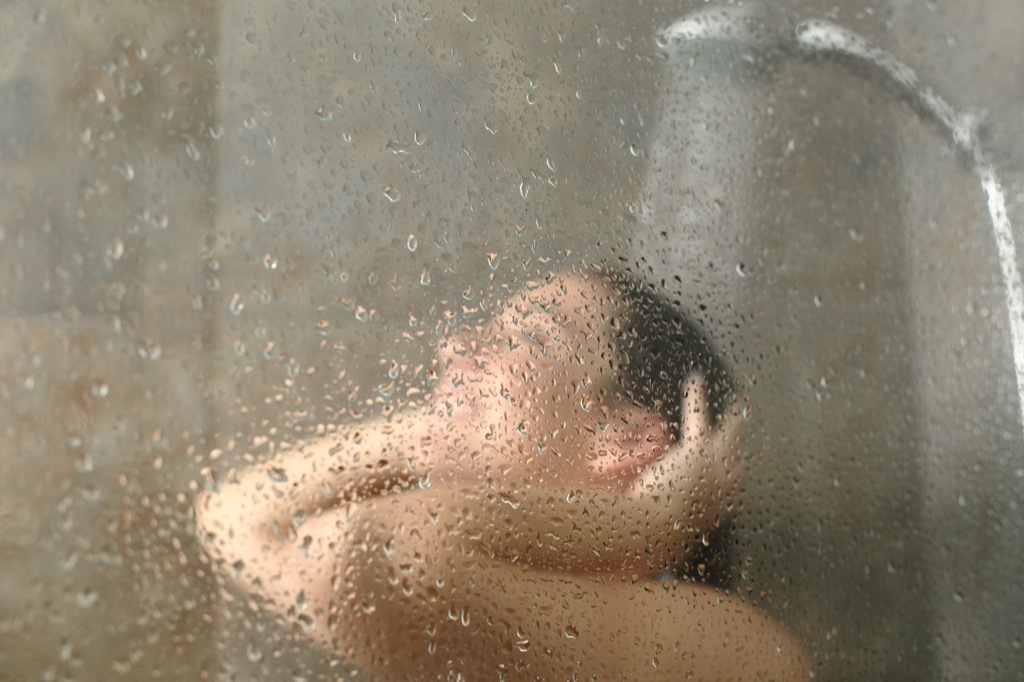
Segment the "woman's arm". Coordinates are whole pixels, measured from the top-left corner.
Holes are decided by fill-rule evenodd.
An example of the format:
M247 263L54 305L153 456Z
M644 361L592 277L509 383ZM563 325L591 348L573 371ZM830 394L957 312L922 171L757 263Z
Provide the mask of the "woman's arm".
M477 540L478 550L492 557L540 569L588 574L653 576L679 563L703 534L714 528L731 505L731 493L739 474L738 416L728 416L712 431L705 393L700 381L690 381L683 393L685 426L677 445L645 469L625 491L543 487L525 481L514 489L496 489L479 480L460 484L433 474L436 483L462 498L468 512L462 520L463 531ZM332 434L305 442L241 473L231 472L217 491L203 495L196 503L200 534L212 555L230 566L249 568L238 572L238 582L249 584L268 571L279 574L271 564L289 542L305 536L303 525L337 506L409 487L443 460L444 442L432 443L431 415L425 411L408 414L392 423L380 422L347 426Z
M471 511L462 496L432 490L374 498L353 506L345 517L329 524L304 555L296 551L291 569L311 579L305 592L307 632L372 675L387 679L538 679L699 679L794 680L808 678L808 662L802 646L780 624L732 595L694 584L578 575L538 570L491 558L474 549L478 541L463 523Z
M681 533L667 521L678 503L632 493L606 493L615 524L594 511L548 504L546 499L526 497L519 502L437 482L426 491L414 485L424 468L431 437L428 415L411 415L393 425L377 422L308 441L242 473L232 472L218 490L202 495L196 506L201 539L235 582L324 646L371 672L400 679L432 679L459 672L474 678L564 679L575 673L587 676L679 679L690 673L699 678L787 679L805 676L807 665L801 648L783 628L737 599L698 585L660 585L648 579L627 579L628 571L609 571L595 553L595 541L606 554L636 557L636 578L647 576L648 555ZM560 529L568 531L561 549L581 571L545 570L515 556L524 541L530 546ZM696 437L705 449L715 441L695 419L682 442ZM676 451L680 464L662 463L676 475L695 451ZM494 518L493 510L530 511L529 515ZM670 493L664 470L655 490ZM651 517L666 516L664 526L652 527ZM541 558L558 554L545 549Z
M458 672L471 679L569 679L573 674L615 679L806 679L807 662L801 646L780 625L736 598L702 586L543 570L491 556L483 545L496 546L518 530L481 527L478 499L442 486L363 498L358 485L343 482L328 496L320 478L327 471L332 481L352 467L339 472L331 439L275 459L270 468L283 470L289 479L264 467L245 473L198 502L199 519L206 547L234 573L233 580L265 600L265 605L330 650L384 679L439 679ZM396 481L408 488L410 478L362 476L380 494ZM294 509L302 509L309 517L300 523L289 518ZM379 436L389 442L395 432Z
M290 545L306 536L303 527L339 506L412 486L422 473L422 453L430 439L426 413L411 413L390 422L380 421L343 426L332 433L298 443L295 447L279 453L268 462L254 465L239 471L233 469L211 490L199 495L195 504L198 535L213 559L232 569L235 581L248 588L256 587L265 592L274 580L280 580Z

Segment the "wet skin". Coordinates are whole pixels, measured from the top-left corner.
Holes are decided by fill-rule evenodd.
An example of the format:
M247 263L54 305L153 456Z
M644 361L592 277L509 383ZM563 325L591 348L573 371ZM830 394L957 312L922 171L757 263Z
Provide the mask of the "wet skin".
M324 428L322 435L283 449L269 463L227 473L217 491L204 494L195 502L200 538L224 574L225 586L260 595L283 618L303 620L311 638L373 674L388 679L432 679L460 674L470 679L567 679L572 676L657 679L797 679L807 677L808 666L802 646L783 628L737 598L702 585L654 578L686 556L689 548L728 511L740 472L740 417L728 416L712 428L701 376L691 375L681 389L685 418L678 439L660 416L625 399L615 388L615 352L610 330L621 311L608 289L579 275L564 273L510 295L487 325L443 340L437 349L441 371L429 407L384 421Z

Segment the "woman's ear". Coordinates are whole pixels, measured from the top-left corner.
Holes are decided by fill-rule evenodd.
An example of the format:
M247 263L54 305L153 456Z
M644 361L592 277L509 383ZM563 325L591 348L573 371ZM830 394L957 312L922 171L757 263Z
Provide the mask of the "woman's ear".
M707 396L707 391L702 375L696 374L688 378L682 389L683 422L678 442L657 461L647 468L632 487L636 495L649 495L672 491L689 491L690 501L701 500L705 506L712 507L731 496L743 474L742 450L739 442L743 419L738 413L731 412L719 418L717 426L713 422Z
M587 447L589 454L588 468L591 482L601 487L620 489L631 484L644 468L661 457L674 446L676 439L668 423L658 414L646 408L634 405L611 410L602 426L591 433Z

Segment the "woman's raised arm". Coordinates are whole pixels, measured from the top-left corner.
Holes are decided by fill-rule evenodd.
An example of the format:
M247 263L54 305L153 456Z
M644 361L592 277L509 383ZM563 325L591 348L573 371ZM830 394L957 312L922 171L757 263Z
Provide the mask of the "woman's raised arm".
M195 501L198 535L212 559L231 569L235 581L244 587L267 593L280 591L270 585L278 584L291 546L305 535L303 527L342 505L413 486L421 474L422 449L429 446L430 435L425 414L417 412L392 420L342 426L332 433L302 441L280 452L269 461L252 465L242 470L230 469Z

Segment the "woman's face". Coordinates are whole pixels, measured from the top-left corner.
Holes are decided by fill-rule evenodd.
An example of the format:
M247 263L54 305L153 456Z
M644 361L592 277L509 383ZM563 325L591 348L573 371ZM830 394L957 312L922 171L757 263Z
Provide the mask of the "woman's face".
M659 457L674 440L664 419L650 410L631 404L615 386L618 358L614 343L614 319L626 311L604 283L567 273L546 282L529 285L506 300L487 325L444 339L439 347L440 379L435 391L434 470L450 476L489 481L501 487L544 484L566 485L588 489L620 489L628 485L646 464Z

